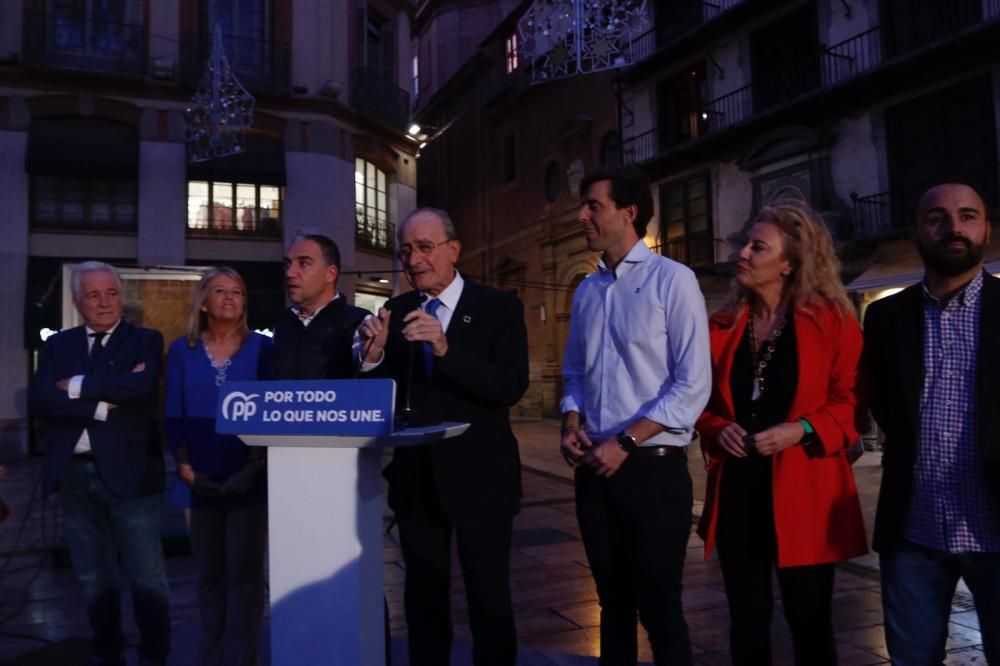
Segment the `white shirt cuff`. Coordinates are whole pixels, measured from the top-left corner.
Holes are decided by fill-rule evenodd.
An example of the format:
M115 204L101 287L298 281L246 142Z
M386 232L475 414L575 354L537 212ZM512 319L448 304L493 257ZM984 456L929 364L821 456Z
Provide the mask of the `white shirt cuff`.
M94 416L94 420L101 421L107 421L109 409L109 403L103 401L99 401L95 410Z
M385 354L384 349L382 349L378 361L371 363L362 360L360 367L361 372L368 372L376 368L383 362Z
M78 399L80 396L84 375L77 375L70 378L67 390L69 399Z

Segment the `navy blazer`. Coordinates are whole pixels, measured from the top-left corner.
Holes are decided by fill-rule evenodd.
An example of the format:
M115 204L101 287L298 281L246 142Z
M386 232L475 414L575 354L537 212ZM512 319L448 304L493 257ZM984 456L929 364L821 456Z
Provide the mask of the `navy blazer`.
M509 410L521 399L529 384L528 348L522 303L517 297L467 280L447 331L448 354L435 360L433 375L428 379L424 366L422 346L402 338L403 317L421 304L418 292L405 293L387 304L391 311L385 361L379 366L380 374L387 374L397 380L397 412L403 407L412 366L411 404L429 421L470 422L470 427L465 434L428 445L432 481L449 520L458 527L507 519L519 512L521 490L520 463L517 442L510 427ZM400 516L408 510L413 495L426 480L420 447L395 448L393 461L384 473L389 481L389 506Z
M873 303L868 307L865 318L863 364L869 383L869 398L872 414L884 434L883 475L875 519L874 549L882 553L902 538L913 491L913 476L920 430L919 404L924 385L924 299L921 284L916 284L898 293ZM979 443L985 474L995 502L1000 506L1000 392L996 384L1000 371L1000 279L984 274L980 309L978 358L975 391L979 420Z
M31 387L30 400L33 416L43 419L46 448L43 482L45 494L57 489L60 477L84 429L88 430L92 450L100 477L109 491L120 497L135 497L161 492L164 487L163 455L159 440L157 389L162 363L163 337L158 331L134 326L122 320L105 345L104 354L92 368L85 328L80 326L60 332L47 340L40 355L38 368ZM69 399L67 392L56 387L56 381L83 374L80 398ZM99 401L111 402L118 407L108 410L107 421L95 421L94 413ZM146 365L140 372L132 372L140 364Z

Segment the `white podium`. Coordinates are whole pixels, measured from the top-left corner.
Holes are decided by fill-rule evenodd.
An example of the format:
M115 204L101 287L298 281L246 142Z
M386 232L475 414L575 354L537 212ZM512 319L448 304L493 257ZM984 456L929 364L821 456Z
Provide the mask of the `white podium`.
M434 426L404 429L379 437L311 435L239 435L248 445L268 447L268 483L271 653L273 666L380 666L385 663L383 592L383 500L380 458L382 448L424 444L462 434L469 424L445 423Z

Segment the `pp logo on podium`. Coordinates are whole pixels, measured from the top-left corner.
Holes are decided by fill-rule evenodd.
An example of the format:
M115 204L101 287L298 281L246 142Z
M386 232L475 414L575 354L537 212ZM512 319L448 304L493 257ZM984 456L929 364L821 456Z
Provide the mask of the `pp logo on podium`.
M357 380L291 380L226 382L220 390L216 414L216 432L220 434L251 435L322 435L383 436L392 432L395 395L395 383L388 379L361 379Z
M255 400L261 396L258 393L248 394L236 391L225 396L222 402L221 409L223 418L232 421L248 421L257 413L257 405Z

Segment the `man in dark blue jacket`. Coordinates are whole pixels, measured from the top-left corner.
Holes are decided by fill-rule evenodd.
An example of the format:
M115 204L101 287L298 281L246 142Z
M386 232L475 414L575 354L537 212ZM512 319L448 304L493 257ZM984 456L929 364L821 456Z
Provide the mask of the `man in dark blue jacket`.
M44 420L46 449L43 484L45 492L60 491L65 539L85 597L92 633L92 664L124 664L117 562L119 555L130 583L136 621L140 630L139 657L141 664L165 664L169 648L168 588L159 533L159 512L164 480L163 461L156 427L157 389L163 343L160 332L131 325L121 319L123 304L121 281L111 266L96 261L77 265L72 274L72 299L85 324L52 336L44 346L31 391L32 413Z

